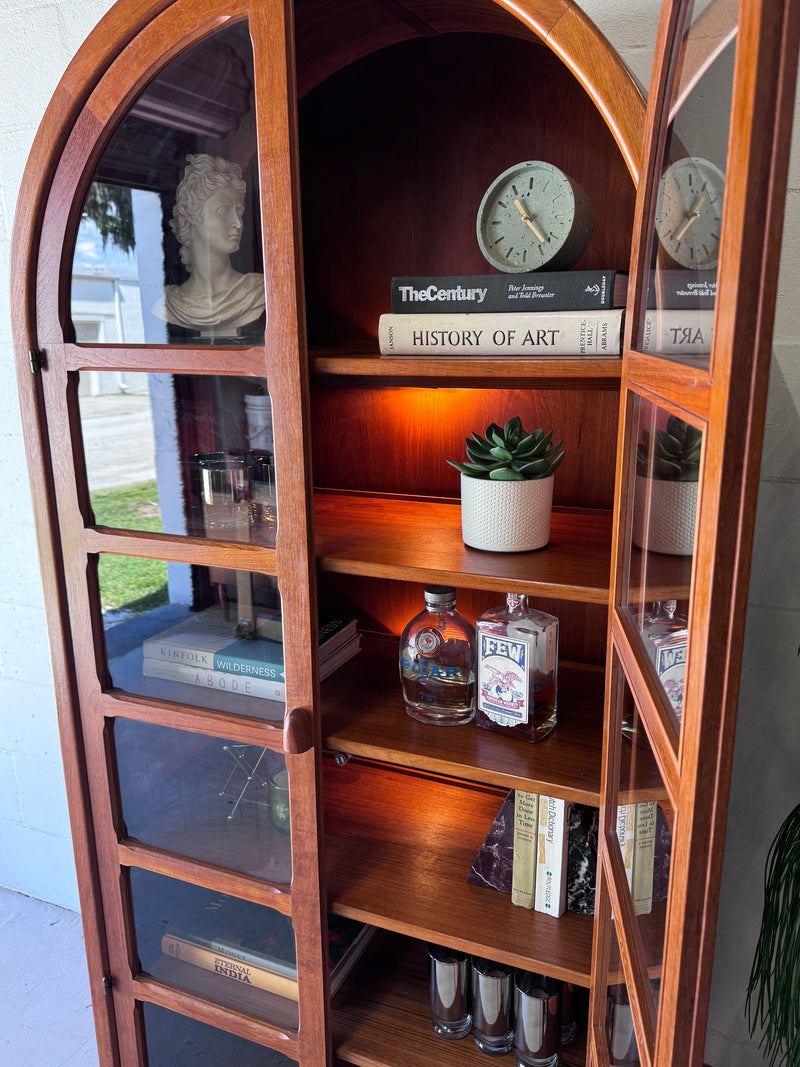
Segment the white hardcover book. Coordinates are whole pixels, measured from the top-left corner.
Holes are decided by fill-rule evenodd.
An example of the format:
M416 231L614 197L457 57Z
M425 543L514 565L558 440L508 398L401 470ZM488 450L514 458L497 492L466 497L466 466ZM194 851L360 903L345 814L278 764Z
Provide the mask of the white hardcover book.
M636 804L633 862L632 893L634 910L637 915L651 913L652 907L656 820L657 802L651 801Z
M617 808L617 819L616 832L621 852L629 888L632 888L633 863L635 830L635 804L624 805L620 804Z
M512 889L511 894L512 904L530 909L534 908L535 889L539 799L538 794L515 790L512 877Z
M558 917L566 910L568 825L568 804L559 798L540 796L538 825L536 879L534 909Z
M379 320L379 347L382 355L425 356L443 357L490 356L570 357L577 356L620 357L623 308L604 310L481 314L465 313L437 314L383 314Z

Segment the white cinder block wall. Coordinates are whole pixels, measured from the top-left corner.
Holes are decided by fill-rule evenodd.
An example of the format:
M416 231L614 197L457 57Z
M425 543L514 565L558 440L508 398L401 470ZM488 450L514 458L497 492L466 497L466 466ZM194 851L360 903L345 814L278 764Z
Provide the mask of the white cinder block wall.
M59 3L30 0L0 0L0 403L0 445L2 452L0 507L0 558L3 562L0 609L0 885L70 908L77 908L77 890L67 816L38 562L31 556L34 534L16 391L9 309L9 254L14 211L25 162L39 122L59 78L82 41L112 3L108 0L63 0ZM799 801L800 731L798 708L800 669L796 655L800 637L800 584L797 579L800 541L800 327L793 284L800 273L800 161L796 150L789 190L779 306L748 615L737 741L707 1058L716 1067L756 1067L764 1062L748 1039L743 1015L744 989L757 936L764 862L769 841L791 807ZM584 7L624 55L643 84L647 84L658 8L656 0L584 0Z

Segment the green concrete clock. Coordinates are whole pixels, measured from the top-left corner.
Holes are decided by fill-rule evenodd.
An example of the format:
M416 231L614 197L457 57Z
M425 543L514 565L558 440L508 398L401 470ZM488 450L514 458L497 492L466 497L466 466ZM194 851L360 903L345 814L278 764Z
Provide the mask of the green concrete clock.
M495 178L483 196L477 216L477 240L484 256L495 269L509 273L568 269L574 265L588 246L593 231L593 209L588 196L578 183L553 164L542 161L525 161L510 167Z
M661 178L654 224L662 246L671 259L681 267L698 270L709 270L717 267L720 240L725 176L718 166L708 160L689 156L677 160L667 168Z

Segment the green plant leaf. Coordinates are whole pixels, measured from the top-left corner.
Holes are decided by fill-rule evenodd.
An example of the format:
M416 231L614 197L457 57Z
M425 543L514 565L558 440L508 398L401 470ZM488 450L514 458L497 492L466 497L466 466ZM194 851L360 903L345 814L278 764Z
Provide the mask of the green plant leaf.
M491 449L491 455L496 459L504 461L505 463L509 463L513 460L512 454L506 447L497 447Z
M524 480L523 475L518 471L508 467L500 467L493 470L489 473L490 480L505 481L520 480Z

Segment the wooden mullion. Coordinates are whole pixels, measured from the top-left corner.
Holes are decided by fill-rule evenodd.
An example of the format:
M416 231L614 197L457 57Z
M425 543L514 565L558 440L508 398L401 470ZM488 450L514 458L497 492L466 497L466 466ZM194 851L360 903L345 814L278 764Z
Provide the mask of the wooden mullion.
M81 539L84 550L89 554L106 553L206 566L277 575L276 550L245 542L220 542L209 539L133 530L122 530L101 526L86 527Z
M98 712L108 718L122 717L140 722L166 726L212 737L261 746L276 752L283 752L283 722L276 720L263 720L210 709L185 707L165 700L161 701L113 689L96 695Z
M166 849L139 843L130 839L123 839L119 845L119 863L125 867L135 867L171 878L201 886L214 891L232 895L270 908L285 915L292 915L291 895L287 886L258 877L219 867Z
M146 344L139 345L82 344L66 343L64 347L64 364L69 373L91 370L163 374L166 365L172 375L212 375L251 378L258 382L267 377L264 361L264 350L260 347L234 346L223 347L215 346L200 347Z
M707 422L710 403L710 379L707 356L701 357L695 362L680 362L655 355L641 353L630 349L626 354L625 387L667 409L679 410L689 413L700 422Z
M281 1052L292 1060L298 1058L298 1046L297 1035L240 1010L201 997L196 993L187 992L147 975L138 975L131 981L131 994L139 1001L151 1003L171 1011L177 1012L216 1028L244 1038L249 1041Z

